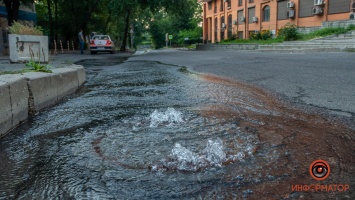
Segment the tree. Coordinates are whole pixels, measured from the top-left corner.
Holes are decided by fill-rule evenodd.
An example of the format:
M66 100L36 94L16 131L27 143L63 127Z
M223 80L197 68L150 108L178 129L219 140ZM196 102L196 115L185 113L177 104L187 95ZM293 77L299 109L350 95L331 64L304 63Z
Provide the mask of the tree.
M174 27L177 35L180 30L190 29L194 29L196 23L191 21L194 17L194 11L198 0L82 0L78 1L68 0L37 0L36 7L38 19L38 25L44 29L45 34L49 35L51 39L62 40L66 41L71 40L77 41L77 34L79 29L82 28L86 34L92 32L96 32L104 34L109 34L120 48L121 51L124 51L127 44L130 29L134 28L134 38L135 42L139 42L143 33L146 33L150 27L155 27L157 31L162 29L165 36L165 30L170 30ZM173 22L166 19L159 19L155 15L163 14ZM157 36L154 40L161 36ZM118 45L116 41L120 41Z
M128 35L129 27L133 20L136 15L140 13L144 13L143 10L148 10L152 13L162 12L162 10L168 13L179 15L181 15L187 10L191 9L192 2L196 2L196 0L180 0L176 1L172 0L110 0L110 8L118 15L123 12L125 18L124 19L125 24L122 44L120 50L124 52ZM156 28L160 28L154 25Z
M3 0L4 3L6 7L7 13L8 26L12 26L13 22L18 20L18 13L20 5L20 0ZM25 4L32 3L35 1L33 0L21 0L21 2Z
M154 14L154 19L151 23L150 29L149 31L152 36L152 40L155 48L159 48L163 47L165 38L165 33L168 33L173 36L172 43L184 44L184 38L188 37L191 41L190 42L194 43L199 42L200 38L202 35L202 28L198 27L198 26L201 21L202 17L201 18L202 9L201 5L197 1L191 0L187 0L186 3L188 5L186 9L183 9L177 12L169 12L165 10L161 10Z

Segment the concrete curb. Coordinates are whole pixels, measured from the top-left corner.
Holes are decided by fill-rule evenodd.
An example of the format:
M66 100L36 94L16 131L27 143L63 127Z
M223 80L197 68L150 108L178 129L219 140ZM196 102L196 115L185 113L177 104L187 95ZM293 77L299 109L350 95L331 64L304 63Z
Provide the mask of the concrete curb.
M64 68L60 68L52 69L53 73L49 73L33 72L21 74L7 75L0 75L0 137L4 135L12 129L19 125L23 121L27 119L31 115L49 106L53 105L67 95L73 93L78 90L81 85L86 81L86 76L84 68L78 65L74 65Z

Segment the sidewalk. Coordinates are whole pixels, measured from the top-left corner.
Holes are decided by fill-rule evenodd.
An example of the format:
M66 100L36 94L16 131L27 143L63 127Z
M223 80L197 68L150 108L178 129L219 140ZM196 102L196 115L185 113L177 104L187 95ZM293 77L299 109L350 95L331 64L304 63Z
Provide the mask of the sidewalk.
M91 55L89 51L86 51L84 55L81 55L79 51L74 51L76 52L59 53L56 55L50 55L49 60L49 65L53 68L61 68L75 63L81 60L88 59L107 59L107 57L112 57L129 56L133 54L130 52L126 52L122 53L120 52L116 52L116 54L108 54L104 53L95 55ZM25 63L10 63L10 61L9 56L0 56L0 75L2 71L3 72L19 71L26 68Z

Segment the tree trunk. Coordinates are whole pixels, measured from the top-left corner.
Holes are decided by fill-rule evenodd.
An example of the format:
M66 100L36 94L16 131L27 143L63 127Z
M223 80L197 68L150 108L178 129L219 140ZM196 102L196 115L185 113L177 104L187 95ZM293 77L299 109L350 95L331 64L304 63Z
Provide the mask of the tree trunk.
M129 24L130 10L127 10L127 13L125 21L125 30L123 39L121 49L120 47L120 51L125 51L125 49L127 41L128 34Z
M53 43L51 43L53 39L53 21L52 16L51 1L49 0L47 0L47 6L48 12L50 31L49 40L50 42L49 41L49 46L51 49L51 44Z
M7 12L8 26L12 26L13 22L18 20L18 13L20 4L20 0L12 0L14 1L8 0L3 0L4 3L6 7Z
M57 42L58 38L58 0L54 0L55 12L55 39Z

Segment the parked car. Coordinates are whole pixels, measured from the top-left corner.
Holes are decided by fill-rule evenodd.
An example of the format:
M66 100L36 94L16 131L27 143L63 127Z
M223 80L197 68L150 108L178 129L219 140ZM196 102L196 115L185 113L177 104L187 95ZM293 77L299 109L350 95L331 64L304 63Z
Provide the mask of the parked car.
M108 35L93 35L90 41L90 53L93 54L97 54L97 52L110 52L112 55L115 51L115 47L114 43Z

